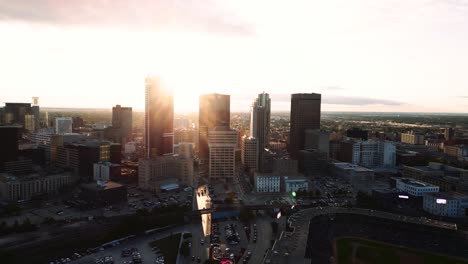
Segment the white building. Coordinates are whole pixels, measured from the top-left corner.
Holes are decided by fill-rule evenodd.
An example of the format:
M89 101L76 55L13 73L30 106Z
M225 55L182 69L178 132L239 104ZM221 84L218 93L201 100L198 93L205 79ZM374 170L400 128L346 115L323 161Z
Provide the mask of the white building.
M112 180L114 174L120 174L120 165L118 164L113 164L109 162L100 162L98 163L94 163L93 166L93 177L94 181L108 181Z
M55 193L62 187L72 184L73 181L71 173L65 171L64 173L41 175L37 173L21 176L23 177L17 177L7 173L0 173L0 197L10 201L27 200L36 195L47 193Z
M209 131L208 134L209 160L209 179L218 179L226 181L232 181L234 177L235 173L235 154L237 143L238 136L236 131L232 130L227 127L217 127L214 129Z
M281 180L281 176L276 175L272 174L262 173L255 173L254 177L255 189L258 192L280 192Z
M410 195L417 196L422 196L426 193L430 193L439 192L439 186L434 185L420 181L412 180L414 179L404 178L394 178L396 181L396 188L402 191L409 193Z
M241 158L244 168L256 171L258 167L258 161L259 163L258 156L259 158L258 142L256 138L244 136L242 139L241 144Z
M304 191L308 191L309 182L308 181L305 177L301 176L284 176L284 181L285 191L289 193L294 191L295 192L300 191L298 190Z
M55 133L57 134L61 134L72 133L72 126L73 122L72 117L57 117L55 120Z
M194 171L193 160L191 159L186 159L177 155L170 155L166 156L158 156L151 159L139 159L139 171L138 184L140 188L147 190L151 190L155 191L159 190L160 186L163 185L171 178L177 179L180 185L185 185L192 186L193 182Z
M352 163L355 164L370 168L380 168L384 167L389 168L395 167L396 163L396 147L393 142L375 141L357 141L353 143Z
M435 193L425 193L423 196L423 210L431 214L435 215L458 218L459 217L464 217L468 216L468 196L460 193L454 192L437 192Z

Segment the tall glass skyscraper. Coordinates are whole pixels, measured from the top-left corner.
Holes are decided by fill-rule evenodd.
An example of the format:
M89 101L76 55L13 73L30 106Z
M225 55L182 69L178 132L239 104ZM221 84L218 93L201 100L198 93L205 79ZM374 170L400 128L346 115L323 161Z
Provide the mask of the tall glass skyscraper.
M154 77L147 77L145 83L146 84L145 99L145 124L144 139L146 150L146 158L150 158L158 156L173 154L174 133L173 129L174 111L174 103L172 90L162 86L162 85L159 79Z

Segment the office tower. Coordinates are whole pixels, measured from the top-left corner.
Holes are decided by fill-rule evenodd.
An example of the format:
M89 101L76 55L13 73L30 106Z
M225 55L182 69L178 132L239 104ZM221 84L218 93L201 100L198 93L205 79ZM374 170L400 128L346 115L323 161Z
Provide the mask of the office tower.
M445 140L449 141L453 139L454 137L454 129L452 128L445 128L444 131L444 136Z
M258 142L256 138L252 137L243 136L241 142L241 159L245 170L248 170L254 172L257 170L259 161L258 156L259 153Z
M44 131L38 131L30 135L30 138L33 143L37 145L39 149L44 149L45 160L46 164L54 164L57 160L57 148L63 145L64 137L63 135L58 135L46 130Z
M199 99L199 157L201 162L203 163L207 161L209 157L208 140L208 131L218 126L230 126L230 95L214 94L208 94L206 95L201 95Z
M18 141L20 137L20 133L21 127L17 126L0 126L0 144L1 148L0 153L0 171L3 167L4 163L8 161L17 160L19 151L18 146Z
M330 135L328 132L317 130L319 129L306 129L305 132L305 136L304 149L308 150L313 149L318 150L322 152L324 152L328 155L330 147L330 141L329 139Z
M171 90L166 87L163 87L159 79L154 77L147 77L145 82L146 86L145 113L145 127L144 136L146 151L146 158L150 158L164 155L173 154L174 134L173 128L174 112L173 94Z
M265 150L264 149L268 147L269 143L271 106L271 100L268 93L263 93L258 95L258 97L253 103L251 109L250 132L251 137L256 138L258 143L258 162L257 162L259 170L262 171L263 169L263 159Z
M24 127L25 127L25 116L33 113L30 103L5 103L3 120L5 124L13 124L20 125Z
M120 105L116 105L116 106L112 108L112 126L114 129L118 129L118 133L120 138L119 143L124 144L129 141L131 140L132 132L132 108L130 107L121 107Z
M58 146L57 151L57 166L67 168L73 171L75 175L79 176L82 180L87 182L93 180L93 169L94 163L103 162L119 163L121 159L121 151L120 144L116 144L106 141L86 141L78 143L65 144L62 146Z
M55 120L55 133L58 134L63 134L72 133L72 126L73 122L71 117L57 117Z
M24 127L27 131L32 132L36 131L35 130L35 118L33 114L26 114L24 117Z
M34 116L34 126L35 130L39 129L40 127L40 110L38 102L39 98L40 97L32 97L33 101L32 112Z
M321 94L310 93L312 94L292 94L291 99L290 126L289 151L292 158L297 158L300 150L304 149L305 137L305 129L320 129L321 105Z
M233 180L234 178L236 166L235 165L235 156L237 141L237 132L234 130L232 130L228 127L216 127L208 132L209 161L209 176L210 180L215 179L224 181L228 182Z

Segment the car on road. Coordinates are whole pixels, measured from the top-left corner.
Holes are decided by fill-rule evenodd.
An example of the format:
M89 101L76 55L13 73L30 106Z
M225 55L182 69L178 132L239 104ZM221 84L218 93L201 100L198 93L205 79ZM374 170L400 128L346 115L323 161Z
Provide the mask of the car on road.
M194 257L196 256L192 256L191 260L193 261L191 262L195 261L196 258Z
M201 239L200 242L201 245L204 245L204 241L205 243L204 239Z
M197 263L201 263L201 258L199 257L197 257Z

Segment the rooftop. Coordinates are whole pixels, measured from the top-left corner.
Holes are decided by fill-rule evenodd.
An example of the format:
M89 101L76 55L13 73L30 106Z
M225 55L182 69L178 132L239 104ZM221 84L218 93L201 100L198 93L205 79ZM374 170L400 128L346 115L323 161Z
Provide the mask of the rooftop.
M400 178L402 179L397 179L397 181L400 181L408 185L410 185L416 187L436 187L438 186L434 185L420 181L412 180L414 179L404 178Z
M118 188L122 187L124 185L115 182L109 181L103 184L99 184L95 182L93 183L91 183L81 184L81 187L92 190L106 190Z
M374 170L359 166L355 164L350 163L346 163L342 162L344 163L334 163L334 165L338 168L345 170L352 170L360 172L373 172Z
M450 200L461 199L468 199L468 196L461 193L455 192L437 192L435 193L429 193L425 194L428 195L438 198Z

